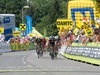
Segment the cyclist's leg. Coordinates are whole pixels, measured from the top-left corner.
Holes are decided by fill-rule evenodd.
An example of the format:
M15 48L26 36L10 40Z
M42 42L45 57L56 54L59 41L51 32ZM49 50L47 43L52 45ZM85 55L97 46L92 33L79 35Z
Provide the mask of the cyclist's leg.
M43 55L43 51L41 43L39 46L38 53L39 55Z
M41 49L41 54L43 54L43 46L41 45L40 51Z
M51 45L50 53L51 59L54 59L54 45Z
M42 50L44 53L44 42L42 45Z
M52 45L50 45L49 48L49 53L51 57L52 54Z
M58 49L57 45L54 45L54 57L57 58L58 53Z
M43 46L43 52L47 53L45 52L47 52L46 46L46 43L44 43Z
M36 52L37 54L38 46L38 45L36 45Z

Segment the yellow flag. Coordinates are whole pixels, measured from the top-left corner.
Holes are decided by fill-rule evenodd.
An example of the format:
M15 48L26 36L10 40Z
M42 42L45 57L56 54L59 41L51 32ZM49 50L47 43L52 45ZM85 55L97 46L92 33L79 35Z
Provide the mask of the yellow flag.
M78 35L79 31L79 29L77 28L75 28L73 33L76 35Z
M0 33L4 33L4 28L2 27L0 27Z
M82 27L82 22L80 21L79 23L78 21L76 27L81 29Z
M90 36L93 35L93 29L91 28L87 28L89 29L84 29L86 36Z

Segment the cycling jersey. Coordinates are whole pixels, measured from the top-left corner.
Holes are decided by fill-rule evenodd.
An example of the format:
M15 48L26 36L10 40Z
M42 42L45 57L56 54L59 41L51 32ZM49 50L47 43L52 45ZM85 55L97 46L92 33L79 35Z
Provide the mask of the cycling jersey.
M49 41L50 44L53 48L55 44L55 38L51 38Z

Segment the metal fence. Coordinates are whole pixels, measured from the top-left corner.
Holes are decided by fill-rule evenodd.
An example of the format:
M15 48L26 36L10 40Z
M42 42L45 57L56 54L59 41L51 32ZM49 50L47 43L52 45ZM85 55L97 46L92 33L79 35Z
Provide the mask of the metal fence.
M10 44L8 43L0 43L0 53L9 52L11 51Z

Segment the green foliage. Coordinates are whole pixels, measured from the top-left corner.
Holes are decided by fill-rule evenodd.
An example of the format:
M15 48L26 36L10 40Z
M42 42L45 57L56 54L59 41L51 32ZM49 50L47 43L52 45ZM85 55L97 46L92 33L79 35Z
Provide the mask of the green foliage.
M33 17L33 26L35 26L38 31L43 34L44 29L48 30L47 31L47 36L53 35L57 35L58 33L58 31L56 25L56 20L59 18L65 18L66 17L66 13L67 9L66 8L66 4L65 0L31 0L32 2L30 3L34 2L33 3L34 10L33 8L34 11L32 19Z
M99 3L100 3L100 0L93 0L95 1Z
M47 28L47 32L48 32L47 36L51 36L52 35L56 36L58 34L57 25L56 27L56 22L52 23L54 24L50 24Z

